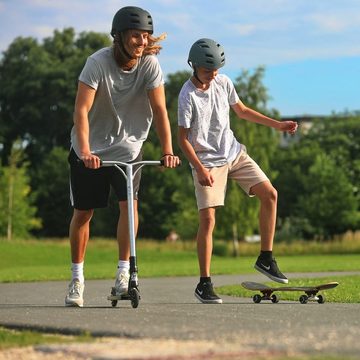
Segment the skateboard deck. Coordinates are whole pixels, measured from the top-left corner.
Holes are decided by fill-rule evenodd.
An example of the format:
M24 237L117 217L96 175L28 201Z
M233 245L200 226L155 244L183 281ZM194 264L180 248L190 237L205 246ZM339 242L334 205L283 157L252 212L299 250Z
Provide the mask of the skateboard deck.
M260 291L262 295L258 294L253 296L253 300L255 303L259 303L263 300L270 300L274 303L279 302L280 296L273 293L279 291L300 291L306 293L299 297L300 303L304 304L310 301L316 301L319 303L325 303L325 296L321 294L318 294L320 291L334 288L340 284L337 282L333 282L317 285L319 286L290 286L274 287L268 286L264 284L253 282L244 282L240 285L249 290L256 291Z

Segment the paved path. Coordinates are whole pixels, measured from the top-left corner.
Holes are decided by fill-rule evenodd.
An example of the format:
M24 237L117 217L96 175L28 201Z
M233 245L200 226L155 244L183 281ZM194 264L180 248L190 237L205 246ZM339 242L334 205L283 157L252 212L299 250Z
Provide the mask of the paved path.
M84 308L65 308L63 304L67 286L66 282L48 282L0 284L0 325L16 328L26 328L70 334L86 331L96 336L115 337L122 339L104 339L91 345L53 345L31 348L37 358L62 354L67 358L90 359L178 359L181 354L182 359L204 358L209 359L245 358L255 354L265 354L330 353L353 356L360 354L360 304L310 303L303 305L297 302L282 301L277 304L268 303L254 304L251 299L237 298L223 296L224 303L220 305L205 305L198 302L192 294L197 281L195 277L173 278L140 279L141 300L138 309L133 309L129 301L119 301L117 308L112 308L106 298L110 289L113 284L113 280L95 280L86 282ZM213 276L214 285L238 284L242 281L265 281L263 275L249 275ZM292 274L291 278L309 276L329 276L329 272L325 274ZM17 355L13 355L18 360L22 358Z

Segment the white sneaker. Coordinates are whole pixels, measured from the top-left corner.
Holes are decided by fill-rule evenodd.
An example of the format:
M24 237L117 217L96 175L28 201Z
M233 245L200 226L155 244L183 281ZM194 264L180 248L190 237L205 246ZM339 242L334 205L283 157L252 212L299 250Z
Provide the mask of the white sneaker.
M80 283L79 279L74 279L69 285L69 291L65 299L65 306L79 307L83 307L83 302L84 304L83 298L84 286L85 288L84 283Z
M129 271L127 270L123 270L117 273L117 277L115 283L116 296L120 296L128 293L129 275Z

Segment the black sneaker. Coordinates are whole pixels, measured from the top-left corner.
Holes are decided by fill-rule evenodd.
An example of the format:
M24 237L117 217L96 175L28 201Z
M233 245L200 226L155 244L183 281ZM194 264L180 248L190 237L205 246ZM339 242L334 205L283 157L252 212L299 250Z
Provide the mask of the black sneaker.
M284 274L282 274L277 265L277 261L273 258L270 262L265 261L259 256L254 266L254 268L274 281L287 284L288 280Z
M203 283L199 283L196 288L195 291L195 297L200 301L203 303L212 304L220 304L222 303L222 299L218 297L215 293L213 289L213 284L210 282L207 282Z

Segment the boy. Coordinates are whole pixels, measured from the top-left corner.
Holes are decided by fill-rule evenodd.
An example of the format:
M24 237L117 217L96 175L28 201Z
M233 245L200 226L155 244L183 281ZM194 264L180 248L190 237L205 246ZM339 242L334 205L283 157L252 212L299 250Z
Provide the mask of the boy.
M189 52L188 63L193 69L193 75L183 86L180 93L178 102L178 137L179 145L191 165L199 214L199 226L197 236L197 248L200 273L200 281L195 290L195 296L203 303L222 303L222 299L215 294L210 275L210 269L212 250L212 234L214 229L216 207L224 205L227 179L234 179L249 196L257 196L261 203L259 218L259 224L261 239L261 252L255 264L255 268L273 280L282 283L288 283L287 278L281 273L272 254L273 241L275 229L277 200L277 193L270 181L257 164L247 155L246 147L238 142L230 128L229 112L231 107L240 118L294 134L297 128L297 123L292 121L280 122L265 116L247 107L241 102L231 81L226 75L218 74L218 69L225 65L225 55L223 47L213 40L204 38L197 41L193 44Z

